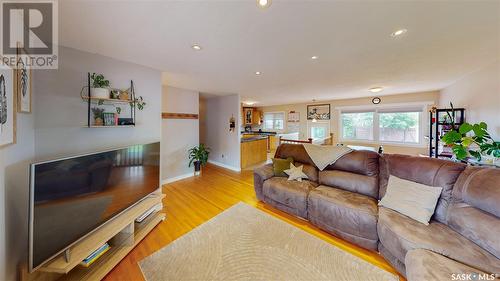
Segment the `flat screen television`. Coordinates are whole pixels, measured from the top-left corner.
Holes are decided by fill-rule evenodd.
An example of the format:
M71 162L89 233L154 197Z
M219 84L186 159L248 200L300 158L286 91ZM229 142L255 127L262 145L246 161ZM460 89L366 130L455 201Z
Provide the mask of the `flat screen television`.
M55 257L121 213L140 201L160 187L160 143L151 143L73 157L31 164L30 182L29 269L33 271L49 260Z

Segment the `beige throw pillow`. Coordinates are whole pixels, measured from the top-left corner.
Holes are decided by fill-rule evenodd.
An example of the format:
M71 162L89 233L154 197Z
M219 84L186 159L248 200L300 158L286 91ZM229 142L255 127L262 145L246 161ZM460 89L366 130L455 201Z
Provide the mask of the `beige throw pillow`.
M388 182L386 194L380 201L378 205L383 206L396 211L413 219L426 225L428 225L433 214L442 190L442 187L433 187L402 179L391 175Z

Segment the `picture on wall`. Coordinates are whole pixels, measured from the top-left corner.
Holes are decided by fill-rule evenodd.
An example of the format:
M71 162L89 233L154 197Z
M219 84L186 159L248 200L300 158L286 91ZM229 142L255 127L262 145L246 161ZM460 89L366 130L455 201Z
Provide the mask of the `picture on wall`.
M31 81L32 77L31 73L31 69L28 69L22 61L23 60L19 60L19 63L16 72L16 76L17 84L16 86L18 102L18 112L25 113L31 113L32 92Z
M316 105L307 105L307 119L310 120L314 119L319 120L330 120L330 104L320 104Z
M21 58L25 53L24 49L19 47L19 44L17 50L18 57L16 71L15 70L16 82L15 89L16 93L18 106L17 111L23 113L31 113L32 109L32 84L31 82L32 78L32 74L31 69L29 69Z
M0 64L0 147L15 143L16 139L16 101L14 89L15 78L15 73L12 68Z

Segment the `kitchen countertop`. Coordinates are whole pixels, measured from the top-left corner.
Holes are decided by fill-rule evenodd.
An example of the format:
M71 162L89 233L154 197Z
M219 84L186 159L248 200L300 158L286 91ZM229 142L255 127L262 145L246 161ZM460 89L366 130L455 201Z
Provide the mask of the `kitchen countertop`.
M256 136L247 138L241 138L241 143L248 142L256 141L261 140L266 140L268 137L265 135L260 135Z
M240 133L243 134L253 134L268 135L275 135L278 133L274 132L258 131L252 131L248 132L244 131Z

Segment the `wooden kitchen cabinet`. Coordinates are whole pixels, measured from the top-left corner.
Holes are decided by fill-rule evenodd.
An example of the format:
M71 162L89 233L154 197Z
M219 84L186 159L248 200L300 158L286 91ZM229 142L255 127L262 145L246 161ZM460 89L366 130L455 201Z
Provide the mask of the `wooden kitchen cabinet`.
M262 113L262 112L256 109L253 109L252 116L252 124L259 125L261 124L263 118Z

